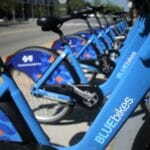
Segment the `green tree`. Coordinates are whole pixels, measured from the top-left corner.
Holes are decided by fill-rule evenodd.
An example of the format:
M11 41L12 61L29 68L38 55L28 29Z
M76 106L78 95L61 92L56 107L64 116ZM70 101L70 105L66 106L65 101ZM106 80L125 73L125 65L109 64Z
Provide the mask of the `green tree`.
M68 0L68 13L70 13L74 11L75 10L80 10L86 6L86 2L85 4L84 0Z
M91 6L91 3L89 2L85 2L85 6L88 7L86 6Z
M102 0L93 0L92 3L92 5L96 6L100 6L102 4Z
M53 4L52 8L52 12L51 15L58 16L60 16L66 14L66 5L68 4L62 4L57 1L56 0Z
M113 11L114 12L118 12L123 11L123 7L121 7L110 2L106 5L106 10Z
M60 4L59 3L55 3L53 7L53 14L51 15L60 16Z
M12 15L13 21L15 21L15 19L16 11L15 11L17 7L17 3L16 0L0 0L0 10L3 11L4 15L5 13L7 17L7 15Z

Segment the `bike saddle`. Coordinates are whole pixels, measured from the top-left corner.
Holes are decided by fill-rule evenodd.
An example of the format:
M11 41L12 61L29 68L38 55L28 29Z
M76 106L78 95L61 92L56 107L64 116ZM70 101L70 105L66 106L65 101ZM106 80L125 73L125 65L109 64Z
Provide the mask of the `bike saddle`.
M56 150L56 149L49 146L43 146L36 144L29 144L14 142L8 142L4 141L6 142L0 142L0 147L4 150Z
M59 30L59 29L63 24L63 23L72 19L83 19L87 17L85 16L81 13L76 13L78 12L74 13L70 15L60 16L62 17L57 16L53 16L41 17L37 19L37 25L41 26L43 31L54 31L54 32Z
M51 31L52 29L52 31L60 28L64 22L68 21L73 18L72 17L71 15L67 15L65 16L60 17L56 16L53 16L41 17L37 19L37 25L41 26L43 31Z

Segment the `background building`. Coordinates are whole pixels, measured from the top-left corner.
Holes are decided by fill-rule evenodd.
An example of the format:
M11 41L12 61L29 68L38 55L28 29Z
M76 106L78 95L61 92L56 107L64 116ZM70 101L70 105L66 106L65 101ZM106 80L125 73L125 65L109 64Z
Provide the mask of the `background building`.
M17 17L17 19L25 20L31 18L35 18L44 15L51 15L53 13L53 9L54 3L57 3L57 0L0 0L0 18L5 18L9 20L13 19L14 21Z
M45 15L49 15L52 14L53 10L53 0L17 0L18 4L16 11L17 16L15 17L19 18L17 17L25 19L31 18L35 18L39 16Z
M5 18L5 20L13 20L15 23L16 19L18 20L27 20L31 18L36 18L41 16L56 15L60 16L65 14L67 13L71 13L75 10L80 10L92 4L93 5L97 6L101 4L103 0L67 0L67 2L68 3L64 4L59 3L59 0L0 0L0 18ZM118 5L113 5L113 3L109 3L109 1L111 2L114 0L105 0L106 4L108 4L109 8L111 7L111 10L122 10L122 7L116 6ZM116 0L115 1L116 3Z

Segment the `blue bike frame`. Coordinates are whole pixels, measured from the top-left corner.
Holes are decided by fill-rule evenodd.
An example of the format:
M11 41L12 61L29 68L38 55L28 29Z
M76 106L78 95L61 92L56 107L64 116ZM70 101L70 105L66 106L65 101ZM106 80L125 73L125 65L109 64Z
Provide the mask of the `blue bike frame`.
M122 78L125 73L128 69L131 63L134 59L137 53L141 46L144 42L146 38L146 36L141 36L142 31L143 33L145 23L147 23L149 19L147 16L147 19L142 18L138 20L130 32L129 35L126 41L127 41L131 43L130 44L126 44L128 43L126 42L125 46L123 46L122 51L124 51L122 55L121 56L120 55L121 59L119 59L116 67L112 74L109 78L103 85L99 85L99 89L100 89L104 97L107 96L112 93L112 92L115 88L119 82ZM72 101L71 97L53 92L49 92L44 90L45 89L40 89L41 86L46 80L53 72L56 68L63 60L68 55L69 55L70 61L75 67L77 73L80 78L81 83L83 83L87 84L88 82L83 73L78 62L77 61L71 50L69 46L67 46L66 44L65 49L61 54L62 55L58 56L51 66L46 70L43 75L35 84L31 92L38 95L44 96L62 101L66 102L70 102ZM133 38L133 34L135 37L130 41L128 41L128 38L131 39L132 36ZM24 54L24 55L28 54L28 50L26 54ZM136 35L135 33L136 30Z
M109 143L110 143L113 138L123 125L137 106L141 101L150 88L150 78L149 80L150 72L150 53L149 49L150 49L149 43L150 41L150 37L149 35L147 39L141 48L138 54L132 63L130 67L120 82L117 87L96 118L91 127L80 143L71 149L71 150L84 149L97 150L95 149L104 150ZM63 147L62 150L66 150Z
M138 51L144 42L146 40L147 36L143 36L142 33L144 32L145 28L144 29L145 24L149 25L149 17L145 18L140 18L139 21L140 21L139 24L135 24L136 30L135 38L132 39L128 45L124 47L121 49L126 48L126 50L122 50L125 52L121 56L118 62L117 61L117 65L109 78L103 85L100 85L100 89L101 89L104 96L111 94L114 89L120 80L121 80L125 73L128 69L131 63L134 59L137 54ZM138 27L138 31L137 29Z
M106 51L107 49L103 42L100 38L104 38L106 40L107 44L109 50L113 50L113 42L109 36L108 37L108 32L113 32L112 29L112 27L109 27L109 30L106 31L105 27L104 29L100 29L96 31L98 33L96 34L92 33L92 34L87 33L86 35L83 31L83 37L85 34L88 38L87 42L81 47L79 47L81 48L77 53L75 56L78 61L82 55L87 49L92 44L96 45L97 49L98 50L100 55L105 53L105 49ZM81 64L81 68L82 68L92 71L97 71L97 70L94 66L90 66L83 64ZM66 47L60 47L64 50L65 50ZM57 45L52 48L56 49L57 47ZM82 35L82 31L81 33L78 35ZM76 49L80 49L79 48L78 46ZM70 46L72 49L71 45ZM93 60L93 55L92 58Z
M149 63L150 57L150 47L149 43L150 41L149 28L149 24L145 24L145 29L142 36L146 37L146 39L135 56L128 69L115 89L108 100L99 113L88 131L84 137L79 143L72 147L67 148L63 147L54 146L56 149L61 150L104 150L129 117L134 110L141 101L150 88L150 61ZM32 133L33 133L39 144L44 145L50 145L49 141L48 140L38 124L34 118L30 109L29 108L22 95L12 80L8 75L3 74L1 75L0 94L1 97L6 91L10 91L12 97L14 102L22 115Z
M38 95L45 96L56 99L60 100L62 101L63 99L65 103L65 101L70 101L71 98L70 97L65 95L52 92L48 92L42 89L39 88L42 86L42 85L46 80L53 72L60 63L61 65L61 63L64 59L65 58L68 56L69 56L70 61L73 65L74 63L74 68L78 75L80 79L81 84L89 83L88 82L88 81L85 76L79 64L71 50L69 46L65 45L65 49L64 52L63 52L59 55L51 66L51 67L48 68L44 74L34 85L32 90L32 94L36 94Z
M10 76L4 73L0 77L0 97L1 97L8 91L10 92L12 99L17 107L19 111L23 117L25 121L30 129L31 130L32 128L32 133L38 142L40 144L44 145L48 145L49 143L47 136L44 133L38 123L35 119L33 114L30 109L29 106L23 96L21 92L18 88L14 82L10 77ZM8 129L5 126L4 128L4 133L6 129L6 134ZM4 138L6 141L6 138L4 134ZM0 121L2 119L2 115L1 117ZM21 139L18 141L21 142ZM7 120L4 121L8 122ZM7 98L6 96L6 98L5 101ZM17 113L16 115L18 115ZM2 125L4 126L4 124Z

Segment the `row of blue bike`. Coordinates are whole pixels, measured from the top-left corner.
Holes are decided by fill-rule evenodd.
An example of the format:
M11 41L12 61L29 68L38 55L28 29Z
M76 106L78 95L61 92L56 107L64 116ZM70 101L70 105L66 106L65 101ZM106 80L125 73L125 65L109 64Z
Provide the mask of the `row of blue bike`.
M126 121L133 113L140 103L141 108L141 112L145 114L143 119L145 120L133 143L132 150L150 150L150 126L149 111L150 93L149 95L150 83L149 75L150 73L150 55L149 46L150 38L149 34L150 18L149 14L150 8L150 4L148 0L136 0L134 2L140 14L133 26L129 29L126 13L122 12L111 14L116 23L110 24L105 15L112 12L106 11L104 6L96 7L92 6L86 9L80 11L76 11L72 14L60 17L41 17L36 21L43 31L52 31L56 33L60 36L59 40L55 41L52 47L48 49L43 47L28 47L18 51L14 54L7 57L5 64L0 60L0 95L1 99L0 104L0 147L4 150L15 150L19 149L26 150L63 150L67 149L74 150L104 150ZM40 126L36 118L41 122L50 123L55 123L61 120L77 103L87 108L92 109L99 108L99 112L92 123L90 128L80 142L74 146L66 148L55 144L50 143L49 139ZM73 35L64 35L61 29L62 24L73 19L82 19L87 23L89 30L79 32ZM88 18L89 14L94 14L99 25L96 29L92 27ZM105 26L102 25L97 15L99 13L104 15ZM99 78L99 74L103 74L104 82Z
M116 24L109 24L107 19L104 15L107 13L103 7L91 7L86 9L85 9L78 12L76 11L70 15L59 17L52 16L39 18L37 22L44 31L53 31L59 35L60 39L54 42L51 48L37 47L28 47L23 49L8 57L7 61L7 65L19 86L28 100L30 105L39 121L46 123L56 123L69 113L77 103L91 109L102 106L106 97L112 92L120 79L115 82L115 79L110 79L112 83L110 83L107 79L114 69L116 65L121 63L118 61L123 61L122 57L126 51L125 47L120 50L116 48L126 36L126 30L128 26L126 18L126 14L122 13L112 15L113 19L117 20ZM64 23L73 19L79 19L84 20L87 25L89 30L79 32L72 35L64 35L63 31L60 28ZM94 14L99 26L97 28L93 28L89 19L89 14ZM97 15L97 11L103 13L103 18L105 18L105 25L103 28ZM106 79L97 79L97 75L101 73L104 75ZM23 77L25 82L21 82ZM124 42L124 47L127 46ZM135 57L133 52L132 57ZM127 53L131 53L129 50Z

